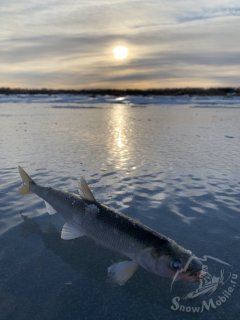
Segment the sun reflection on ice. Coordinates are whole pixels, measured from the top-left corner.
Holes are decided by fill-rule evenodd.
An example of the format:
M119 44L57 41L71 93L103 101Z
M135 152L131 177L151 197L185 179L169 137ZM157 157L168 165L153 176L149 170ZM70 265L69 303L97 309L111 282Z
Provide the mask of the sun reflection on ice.
M131 133L129 119L129 107L122 105L116 105L112 110L111 114L110 143L110 151L111 153L117 169L123 169L127 166L130 156L130 135Z
M117 128L116 133L116 143L119 149L122 149L124 146L122 135L123 135L122 130L123 129Z

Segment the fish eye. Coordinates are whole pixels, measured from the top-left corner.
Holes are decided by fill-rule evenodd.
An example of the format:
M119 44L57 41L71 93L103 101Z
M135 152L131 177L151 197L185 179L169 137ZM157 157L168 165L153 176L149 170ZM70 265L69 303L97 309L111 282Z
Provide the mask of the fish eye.
M170 263L170 267L174 270L178 270L181 269L182 265L182 264L181 260L177 259L172 259Z

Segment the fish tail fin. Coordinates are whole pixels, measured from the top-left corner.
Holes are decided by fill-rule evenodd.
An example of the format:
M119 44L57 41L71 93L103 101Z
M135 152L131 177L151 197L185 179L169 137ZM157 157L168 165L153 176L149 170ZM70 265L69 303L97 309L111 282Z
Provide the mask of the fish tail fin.
M19 173L22 179L22 184L24 184L20 187L19 192L19 193L23 195L31 193L30 187L31 183L35 183L34 182L29 175L25 172L23 168L19 166L18 168L19 172Z

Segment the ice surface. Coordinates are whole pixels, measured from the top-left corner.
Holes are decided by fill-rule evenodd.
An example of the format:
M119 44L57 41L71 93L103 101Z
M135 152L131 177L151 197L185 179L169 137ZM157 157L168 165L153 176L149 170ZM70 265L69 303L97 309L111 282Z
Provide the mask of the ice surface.
M112 263L122 261L121 257L85 239L79 239L67 243L60 240L59 233L63 224L57 217L47 215L44 203L34 195L22 197L17 192L21 182L17 170L18 165L23 166L38 183L77 192L79 176L85 176L98 200L124 212L174 239L199 256L212 255L231 264L234 272L238 273L240 262L239 250L240 240L240 100L236 97L227 98L217 97L147 97L133 96L117 98L108 96L102 97L60 95L52 96L0 96L0 244L0 320L43 319L47 320L80 319L186 319L186 314L170 311L170 282L141 270L122 288L111 287L106 281L107 269ZM200 319L235 319L239 313L239 288L227 303L215 310L201 314ZM188 314L188 319L196 319L195 315ZM182 289L190 284L178 284ZM23 220L20 213L28 217Z

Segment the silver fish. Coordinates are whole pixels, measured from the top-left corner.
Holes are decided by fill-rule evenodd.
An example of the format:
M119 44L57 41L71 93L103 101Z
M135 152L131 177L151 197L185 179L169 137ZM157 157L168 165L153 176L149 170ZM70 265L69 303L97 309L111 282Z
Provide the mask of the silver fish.
M45 201L49 214L60 213L66 221L61 232L61 238L65 240L70 240L85 236L104 246L117 252L129 258L130 260L115 263L108 268L108 277L114 282L120 285L124 285L134 274L139 266L153 273L163 277L169 277L175 279L183 279L191 281L199 281L202 276L202 265L199 259L193 255L191 251L187 250L171 239L151 229L137 221L98 202L95 198L86 181L82 177L79 183L79 195L58 190L52 188L39 185L19 166L19 172L22 179L22 185L19 191L22 194L34 193Z

